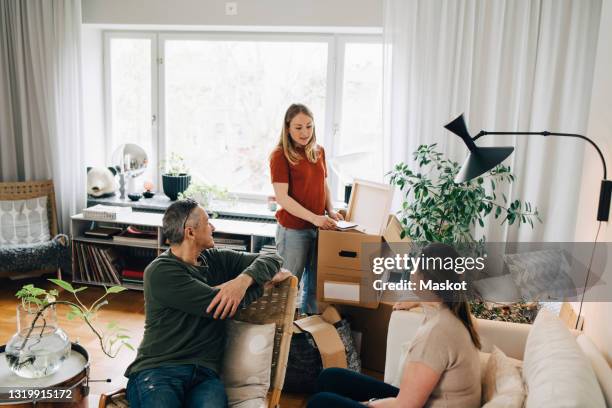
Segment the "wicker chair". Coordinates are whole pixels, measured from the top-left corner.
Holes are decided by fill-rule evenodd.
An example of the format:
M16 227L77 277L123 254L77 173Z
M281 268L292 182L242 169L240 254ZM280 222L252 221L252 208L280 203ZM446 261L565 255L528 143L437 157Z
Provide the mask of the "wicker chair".
M49 222L49 234L52 240L44 243L0 248L0 277L12 277L16 274L23 276L30 276L57 271L59 277L61 277L60 265L66 267L70 257L68 236L62 234L58 235L58 226L56 204L53 183L52 179L43 181L13 182L0 183L0 201L24 200L47 195L47 214ZM19 270L12 270L6 266L15 262L10 262L11 257L19 256ZM19 249L27 249L28 256L21 255ZM47 259L44 263L37 254ZM43 268L38 267L42 264L47 266ZM24 258L28 261L23 262Z
M278 407L284 382L293 327L293 319L296 306L297 287L298 281L297 277L293 276L272 287L265 290L263 296L246 308L239 311L233 319L245 322L256 324L276 323L276 328L273 353L270 387L267 399L268 408ZM126 399L126 390L123 388L110 394L102 394L99 401L99 408L110 408L119 407L124 408L129 406Z

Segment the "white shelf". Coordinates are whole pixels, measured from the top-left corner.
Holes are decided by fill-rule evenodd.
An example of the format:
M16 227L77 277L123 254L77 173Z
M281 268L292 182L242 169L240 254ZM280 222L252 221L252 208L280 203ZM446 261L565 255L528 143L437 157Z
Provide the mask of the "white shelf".
M119 248L140 248L150 250L156 250L156 253L151 253L151 261L158 255L169 248L164 242L165 240L162 233L162 224L163 214L133 211L128 213L118 215L116 220L102 220L87 218L80 213L71 217L71 235L74 242L97 245L112 246L118 249L119 254L127 259L134 254L127 249L123 250ZM215 235L221 238L236 238L244 241L247 251L256 252L264 245L274 240L277 225L264 222L258 222L213 218L209 221L215 226ZM157 240L150 243L132 242L118 242L111 239L98 238L85 236L84 232L90 229L92 222L106 226L119 225L123 228L130 225L148 228L157 232ZM76 253L74 249L72 264L75 278L73 282L88 285L111 286L116 283L104 282L93 282L85 279L85 271L79 270L79 263L75 257ZM121 285L129 289L142 290L142 285L129 282L125 282ZM139 254L135 256L148 258L146 255Z

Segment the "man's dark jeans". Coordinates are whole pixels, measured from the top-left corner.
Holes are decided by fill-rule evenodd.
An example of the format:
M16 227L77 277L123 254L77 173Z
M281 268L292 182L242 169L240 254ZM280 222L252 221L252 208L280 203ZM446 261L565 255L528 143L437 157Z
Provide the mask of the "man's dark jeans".
M127 387L127 397L131 408L159 408L201 407L222 408L227 407L227 398L223 384L218 375L211 369L194 365L177 365L143 370L130 375Z

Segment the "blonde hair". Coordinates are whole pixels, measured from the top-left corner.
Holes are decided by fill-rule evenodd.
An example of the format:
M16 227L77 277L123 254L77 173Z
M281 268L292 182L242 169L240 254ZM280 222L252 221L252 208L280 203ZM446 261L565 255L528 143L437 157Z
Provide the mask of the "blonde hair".
M298 152L289 132L289 128L291 120L300 113L304 114L314 121L313 115L309 108L302 104L291 104L285 114L279 141L277 146L283 151L284 155L291 165L296 165L301 160L301 156ZM316 163L318 158L318 151L316 141L316 132L313 123L313 131L311 139L304 148L305 155L308 161L312 163Z

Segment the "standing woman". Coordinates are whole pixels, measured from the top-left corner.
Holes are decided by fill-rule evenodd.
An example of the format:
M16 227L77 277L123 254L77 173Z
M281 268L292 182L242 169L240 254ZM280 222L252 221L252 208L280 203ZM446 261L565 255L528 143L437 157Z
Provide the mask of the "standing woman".
M330 192L326 179L327 173L324 148L316 144L316 135L313 114L307 107L301 104L293 104L286 110L279 142L270 157L271 177L276 199L282 208L275 214L279 224L276 234L277 251L284 261L283 266L294 274L301 280L304 273L301 310L305 313L317 313L316 292L316 261L317 227L323 229L334 229L336 220L341 220L342 216L333 210Z

